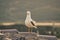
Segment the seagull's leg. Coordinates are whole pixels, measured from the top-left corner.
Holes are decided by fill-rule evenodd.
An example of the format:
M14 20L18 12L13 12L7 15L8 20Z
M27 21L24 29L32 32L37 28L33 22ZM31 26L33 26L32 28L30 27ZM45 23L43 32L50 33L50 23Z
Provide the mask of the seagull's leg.
M30 28L31 33L32 32L32 28Z
M32 32L32 28L30 28L30 32Z
M31 32L30 29L31 28L28 28L28 32Z

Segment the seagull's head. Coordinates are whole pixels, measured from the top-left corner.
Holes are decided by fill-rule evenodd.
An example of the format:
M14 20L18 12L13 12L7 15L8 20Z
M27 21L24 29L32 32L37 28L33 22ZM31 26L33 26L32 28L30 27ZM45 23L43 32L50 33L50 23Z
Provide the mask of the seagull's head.
M30 15L32 13L29 11L27 11L27 15Z

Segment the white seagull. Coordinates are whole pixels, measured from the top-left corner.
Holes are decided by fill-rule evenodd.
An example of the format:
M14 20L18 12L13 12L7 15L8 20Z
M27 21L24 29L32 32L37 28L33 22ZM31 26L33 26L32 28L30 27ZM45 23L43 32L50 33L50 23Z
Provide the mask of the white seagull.
M31 19L31 12L29 11L27 11L27 16L26 17L25 24L28 28L28 31L31 32L31 29L32 27L37 28L36 26L36 22L35 21Z

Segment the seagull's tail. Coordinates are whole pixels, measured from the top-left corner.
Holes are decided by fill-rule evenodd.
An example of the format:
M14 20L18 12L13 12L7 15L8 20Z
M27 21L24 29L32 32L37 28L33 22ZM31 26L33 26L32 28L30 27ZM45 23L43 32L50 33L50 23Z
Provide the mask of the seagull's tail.
M36 28L38 27L34 26L32 27Z

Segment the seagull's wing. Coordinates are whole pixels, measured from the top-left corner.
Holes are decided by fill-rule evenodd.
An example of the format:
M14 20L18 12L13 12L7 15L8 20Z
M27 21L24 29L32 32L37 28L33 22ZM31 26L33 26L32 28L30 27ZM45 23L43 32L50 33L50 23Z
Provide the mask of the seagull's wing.
M36 26L36 22L35 21L31 19L31 24L34 26Z
M31 23L32 24L34 28L38 28L36 26L36 22L32 20Z
M35 25L33 21L32 20L31 23L34 27Z

